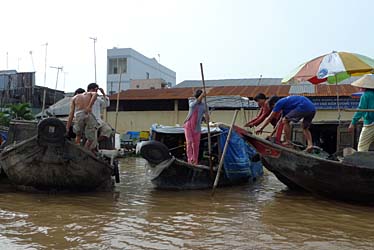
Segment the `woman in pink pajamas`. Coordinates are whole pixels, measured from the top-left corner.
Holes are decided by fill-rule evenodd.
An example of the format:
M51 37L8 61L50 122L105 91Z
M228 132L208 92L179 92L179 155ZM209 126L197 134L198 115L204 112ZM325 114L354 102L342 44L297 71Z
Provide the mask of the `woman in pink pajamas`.
M198 165L199 148L201 132L201 123L206 111L205 105L202 101L206 93L199 89L195 91L194 97L189 97L189 112L186 118L184 123L184 127L186 142L186 150L188 161L188 163Z

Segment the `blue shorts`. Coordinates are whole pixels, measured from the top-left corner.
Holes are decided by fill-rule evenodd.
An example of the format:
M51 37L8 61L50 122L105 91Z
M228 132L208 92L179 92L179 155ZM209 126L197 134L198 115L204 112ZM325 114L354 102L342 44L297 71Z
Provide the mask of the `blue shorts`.
M305 112L301 112L295 109L293 110L292 110L287 114L285 116L286 119L293 122L297 122L303 119L303 127L304 129L309 128L311 124L316 112L314 111Z

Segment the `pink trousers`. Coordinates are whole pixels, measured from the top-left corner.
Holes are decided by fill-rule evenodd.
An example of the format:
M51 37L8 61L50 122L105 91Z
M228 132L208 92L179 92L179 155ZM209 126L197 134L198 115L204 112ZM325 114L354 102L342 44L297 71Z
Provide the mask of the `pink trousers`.
M186 151L188 160L188 164L189 163L197 165L198 164L199 148L201 133L195 131L195 126L192 126L191 122L187 121L189 122L186 122L184 127L186 142Z

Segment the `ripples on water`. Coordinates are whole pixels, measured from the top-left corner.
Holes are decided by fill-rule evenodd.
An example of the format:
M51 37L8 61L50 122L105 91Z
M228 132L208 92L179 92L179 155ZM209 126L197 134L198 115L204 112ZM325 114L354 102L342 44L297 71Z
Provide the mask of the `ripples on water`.
M210 191L164 191L154 190L144 173L144 160L137 158L130 158L122 160L121 171L121 182L114 193L57 194L33 194L4 191L0 192L0 249L373 249L374 245L374 213L371 207L356 206L312 197L308 194L290 192L269 173L257 185L218 189L213 199L210 195Z

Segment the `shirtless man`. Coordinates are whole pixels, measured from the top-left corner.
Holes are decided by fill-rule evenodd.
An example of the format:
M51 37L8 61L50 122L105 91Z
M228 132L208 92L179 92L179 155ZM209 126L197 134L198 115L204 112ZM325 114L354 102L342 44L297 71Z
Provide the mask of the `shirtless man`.
M92 113L92 107L95 102L97 97L97 93L89 92L84 93L75 95L71 100L70 111L68 121L66 125L66 131L69 131L71 125L74 117L76 118L74 123L73 130L76 135L76 144L80 144L82 134L84 131L86 136L87 140L85 147L90 148L92 143L95 139L95 136L97 123Z

